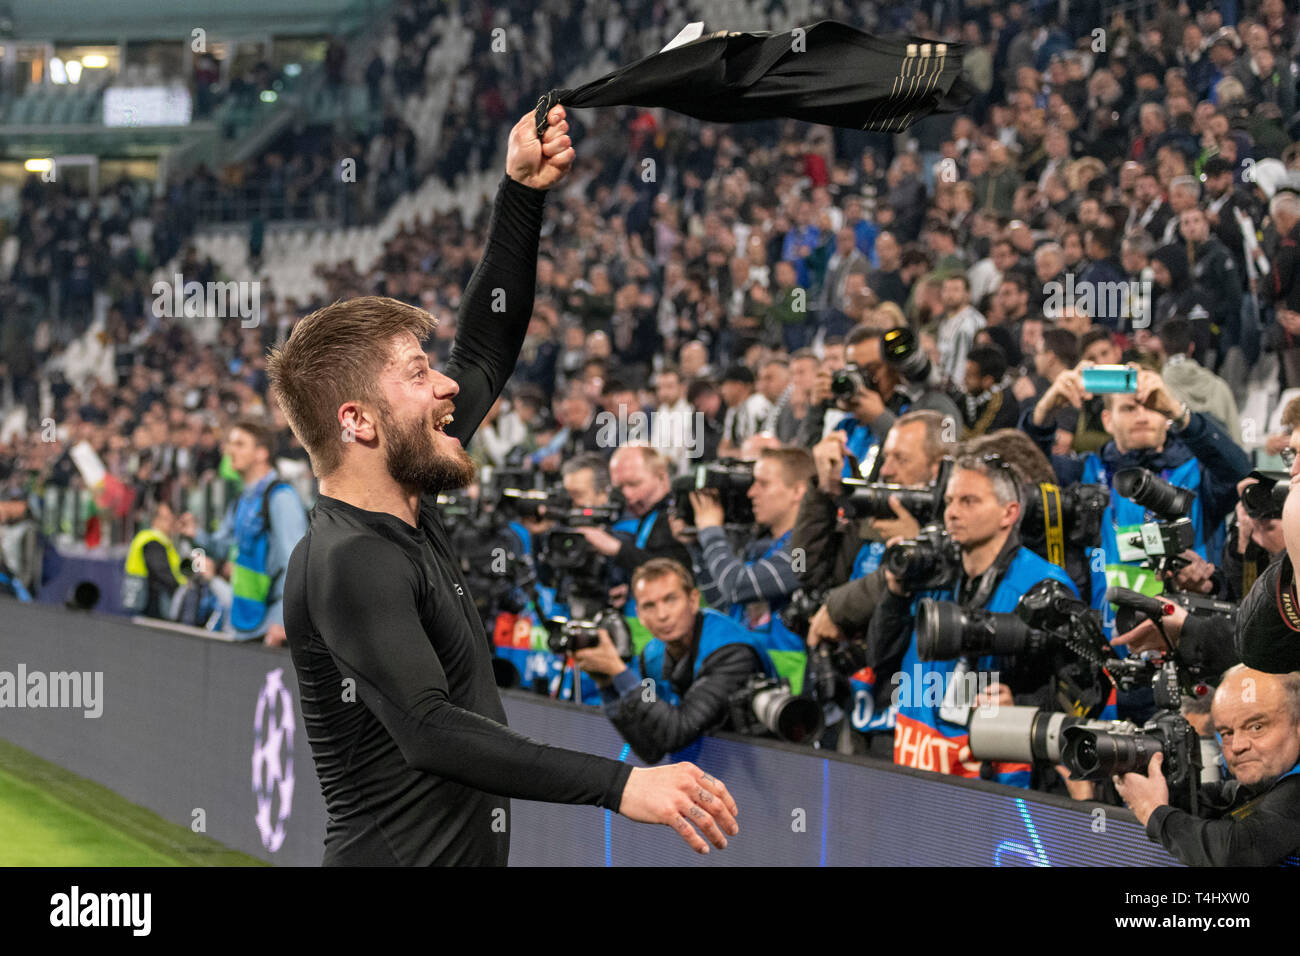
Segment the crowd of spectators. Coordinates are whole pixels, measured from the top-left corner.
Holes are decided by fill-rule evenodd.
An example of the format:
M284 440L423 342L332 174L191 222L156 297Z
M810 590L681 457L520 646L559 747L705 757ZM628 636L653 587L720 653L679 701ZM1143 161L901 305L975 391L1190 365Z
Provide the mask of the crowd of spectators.
M685 402L723 430L712 447L735 452L750 432L767 431L792 442L813 398L812 370L842 363L843 337L856 327L916 329L972 429L1007 424L1009 411L984 420L991 396L1010 392L1021 405L1044 392L1049 369L1071 363L1099 327L1118 348L1155 348L1156 337L1133 315L1071 307L1043 317L1052 283L1063 279L1152 282L1151 316L1187 318L1193 326L1191 360L1224 376L1239 406L1246 397L1246 370L1262 356L1278 355L1281 385L1299 385L1300 279L1294 266L1297 216L1281 175L1262 188L1268 159L1286 171L1300 168L1295 145L1296 17L1280 0L1261 0L1229 24L1215 5L1162 7L1141 24L1079 13L1055 23L1055 9L1016 4L946 4L939 32L962 36L978 97L963 114L930 117L899 138L785 122L710 127L677 115L622 108L571 117L582 150L576 174L549 200L533 324L507 401L489 434L537 414L549 427L518 430L529 453L547 449L561 428L578 444L595 408ZM469 223L454 211L396 236L365 275L347 263L323 274L328 290L317 302L270 302L259 329L156 317L150 310L153 271L179 253L186 278L221 278L184 246L198 206L220 204L222 184L202 170L158 196L140 184L120 183L91 200L34 180L24 190L17 265L4 290L4 362L0 367L0 403L27 411L26 426L0 435L6 482L38 492L46 483L75 481L65 449L84 437L99 450L112 471L133 482L197 481L214 467L224 427L236 415L276 413L265 393L263 355L299 315L339 297L378 292L421 305L444 319L431 348L444 359L461 291L482 251L487 209ZM475 51L449 108L435 174L452 176L497 154L505 128L545 90L601 47L618 63L655 46L680 26L663 6L558 3L469 8ZM330 58L331 84L358 75L382 102L419 92L442 5L405 0L370 56ZM241 172L246 184L311 201L326 174L320 159L268 152ZM838 5L829 14L871 29L934 32L927 12ZM519 41L504 60L490 48L498 17ZM486 438L475 451L485 460L504 459L510 448ZM40 422L52 416L60 441L42 441ZM561 454L537 457L540 468L558 469ZM88 332L97 296L108 305Z

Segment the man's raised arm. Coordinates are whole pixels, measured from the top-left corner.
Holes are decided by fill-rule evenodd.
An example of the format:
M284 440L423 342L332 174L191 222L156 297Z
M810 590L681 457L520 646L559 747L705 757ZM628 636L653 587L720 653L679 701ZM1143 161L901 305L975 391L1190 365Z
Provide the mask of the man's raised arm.
M466 445L514 370L534 308L538 246L546 191L565 177L574 157L562 106L551 109L550 126L539 142L531 111L516 124L510 134L506 167L494 204L484 253L464 292L458 315L457 333L444 371L461 387L455 402L455 420L447 431Z

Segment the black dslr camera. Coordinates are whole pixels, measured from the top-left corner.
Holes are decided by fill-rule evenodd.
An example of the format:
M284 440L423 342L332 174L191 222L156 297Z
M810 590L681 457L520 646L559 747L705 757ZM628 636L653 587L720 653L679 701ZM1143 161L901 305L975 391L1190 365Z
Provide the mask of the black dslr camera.
M838 501L846 517L853 519L869 518L890 519L895 516L889 500L891 496L898 496L901 506L922 525L935 524L942 521L944 506L944 493L955 462L951 457L945 457L941 462L939 472L934 482L926 488L919 489L893 483L871 482L860 478L846 477L841 479L842 495Z
M671 483L672 500L671 505L672 513L690 527L694 527L695 517L689 496L692 491L713 491L720 497L726 526L748 527L754 524L753 504L747 496L754 479L754 462L731 459L720 459L714 462L696 465L684 474L674 477Z
M814 699L824 704L834 702L846 696L849 690L848 677L866 665L866 652L864 643L859 639L848 639L841 641L821 641L808 655L805 684ZM791 631L806 640L812 618L825 602L825 592L800 588L794 593L780 615L783 622Z
M1241 499L1243 507L1249 517L1255 521L1276 520L1281 518L1284 504L1289 493L1289 475L1285 473L1255 471L1249 476L1258 479L1257 483L1248 486L1242 491Z
M755 674L747 684L732 695L729 702L731 728L740 733L759 736L769 733L789 742L798 743L815 740L823 729L822 707L811 698L793 694L787 681Z
M926 382L929 378L932 366L929 358L919 346L915 333L909 327L890 329L881 336L881 346L882 360L896 370L905 382L913 384ZM831 387L832 399L843 408L860 389L880 392L880 387L873 374L864 367L851 363L832 374Z
M586 619L572 619L559 616L548 618L544 622L548 632L547 641L549 649L557 655L564 656L599 645L598 631L603 628L608 632L622 659L626 660L632 658L632 642L629 628L624 618L615 609L607 608Z
M940 526L924 527L915 539L898 543L886 549L881 565L896 577L906 592L946 588L956 583L961 567L960 547Z

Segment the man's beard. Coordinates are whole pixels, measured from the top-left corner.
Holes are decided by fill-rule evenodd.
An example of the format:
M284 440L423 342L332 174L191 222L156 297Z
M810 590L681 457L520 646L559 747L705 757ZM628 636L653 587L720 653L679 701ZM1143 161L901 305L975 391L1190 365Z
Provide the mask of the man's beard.
M452 453L441 451L431 434L432 424L427 419L403 424L385 410L380 420L386 435L386 465L394 480L404 487L414 487L425 493L436 494L443 491L465 487L475 479L476 466L464 449L459 447Z

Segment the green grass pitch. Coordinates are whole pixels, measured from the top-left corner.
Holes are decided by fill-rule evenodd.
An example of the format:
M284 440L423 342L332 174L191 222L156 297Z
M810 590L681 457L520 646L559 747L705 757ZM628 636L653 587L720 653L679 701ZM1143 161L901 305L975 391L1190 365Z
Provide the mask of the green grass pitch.
M130 803L107 788L80 777L0 739L0 867L35 866L106 867L117 866L263 866L262 861L227 848L204 835L172 823L143 807Z

